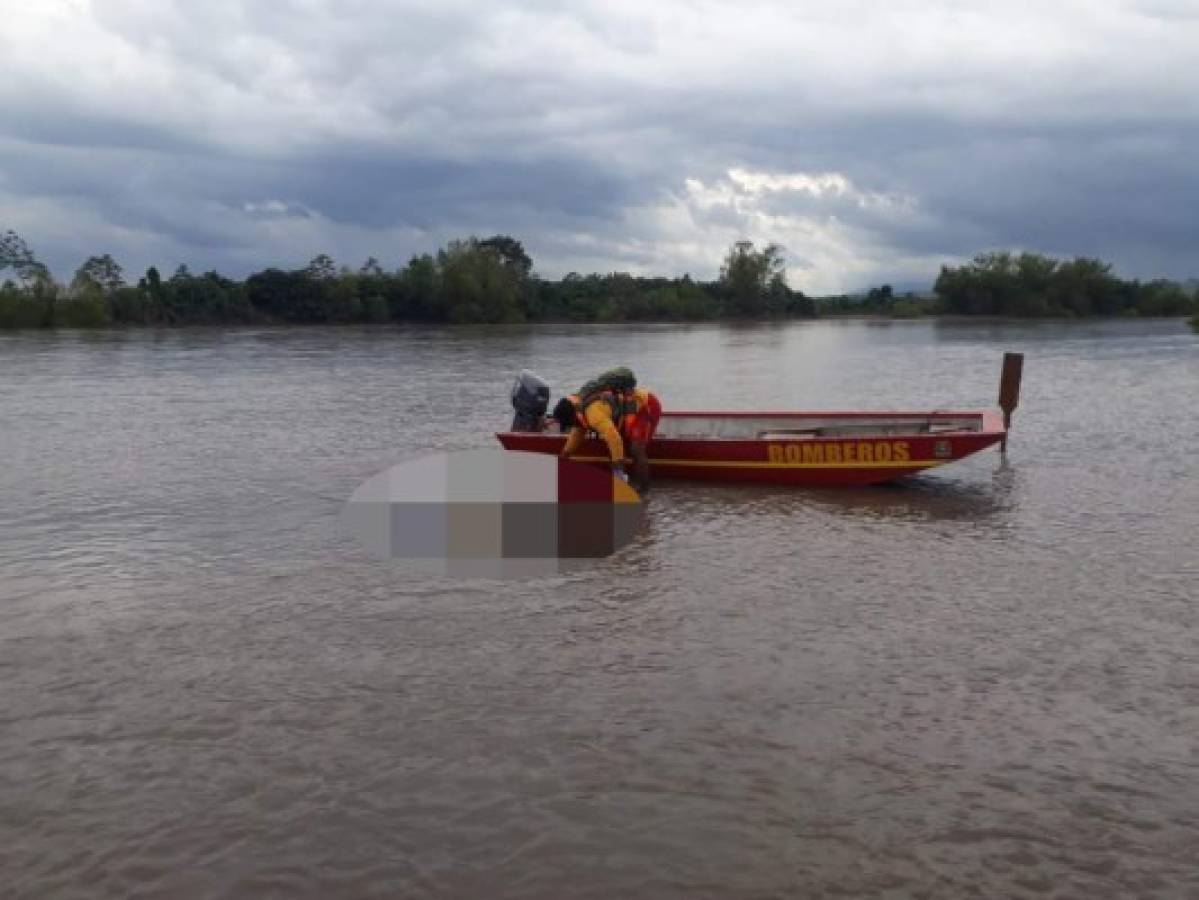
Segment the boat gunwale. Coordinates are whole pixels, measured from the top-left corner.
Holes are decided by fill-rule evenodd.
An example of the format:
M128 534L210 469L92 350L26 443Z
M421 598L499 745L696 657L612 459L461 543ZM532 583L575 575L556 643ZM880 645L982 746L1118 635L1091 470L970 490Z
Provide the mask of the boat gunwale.
M714 411L692 410L663 410L661 417L732 418L814 418L819 417L842 418L888 418L911 419L944 418L975 418L983 420L999 414L989 410L968 410L894 411L834 411L814 410L792 411Z
M989 410L914 412L908 411L854 412L805 411L801 412L719 412L678 410L662 412L662 417L726 418L842 418L846 419L881 418L920 420L965 418L978 419L978 429L960 429L932 432L902 432L855 435L851 437L832 435L762 437L754 436L727 437L655 435L650 443L691 443L714 444L722 443L757 444L794 442L860 440L874 437L889 439L919 439L953 437L1002 437L1006 432L1000 412ZM517 432L508 430L495 432L495 436L509 435L550 440L565 439L566 434L561 432Z

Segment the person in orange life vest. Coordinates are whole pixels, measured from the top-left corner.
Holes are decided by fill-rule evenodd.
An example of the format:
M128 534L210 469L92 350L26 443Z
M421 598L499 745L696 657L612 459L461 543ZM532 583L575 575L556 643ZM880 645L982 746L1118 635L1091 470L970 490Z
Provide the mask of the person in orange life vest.
M629 455L633 462L633 484L641 492L649 488L649 472L648 446L653 437L659 422L662 410L660 402L655 394L644 388L636 388L633 392L635 410L630 419L626 420L625 437Z
M553 415L563 432L570 432L560 456L568 457L577 452L587 431L595 432L606 443L614 475L630 480L624 472L626 448L634 465L635 487L642 491L648 486L649 467L646 447L654 434L661 412L661 406L655 395L643 388L624 393L606 389L589 396L586 406L577 395L562 398L554 409Z
M559 456L568 457L578 452L587 431L594 432L605 442L614 474L623 476L625 450L621 430L625 417L634 411L631 401L627 401L622 394L607 389L591 394L585 401L577 395L563 397L554 408L553 417L557 420L562 431L568 432L568 438Z

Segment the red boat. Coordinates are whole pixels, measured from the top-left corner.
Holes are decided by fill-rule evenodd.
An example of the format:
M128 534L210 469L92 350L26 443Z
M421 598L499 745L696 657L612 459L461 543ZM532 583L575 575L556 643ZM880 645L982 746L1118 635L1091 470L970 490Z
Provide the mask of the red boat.
M932 412L678 412L664 412L648 452L652 477L800 485L866 485L888 481L958 460L1002 441L1008 431L1000 411ZM506 450L558 454L566 436L555 432L507 432L495 435ZM608 458L604 442L589 437L575 459L586 462L606 463Z

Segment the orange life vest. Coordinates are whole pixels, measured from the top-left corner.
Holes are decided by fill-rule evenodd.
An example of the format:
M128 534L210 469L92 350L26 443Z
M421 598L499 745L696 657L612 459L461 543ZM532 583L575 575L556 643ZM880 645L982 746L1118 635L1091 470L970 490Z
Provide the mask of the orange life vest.
M588 432L593 431L585 418L585 410L593 403L598 401L603 402L608 406L611 419L623 440L636 419L637 405L635 398L630 394L622 394L606 388L589 394L584 397L569 394L568 398L574 409L576 424Z
M652 440L661 416L662 410L660 402L655 394L645 389L636 389L633 395L636 412L631 423L627 428L627 433L622 435L624 440L645 445Z

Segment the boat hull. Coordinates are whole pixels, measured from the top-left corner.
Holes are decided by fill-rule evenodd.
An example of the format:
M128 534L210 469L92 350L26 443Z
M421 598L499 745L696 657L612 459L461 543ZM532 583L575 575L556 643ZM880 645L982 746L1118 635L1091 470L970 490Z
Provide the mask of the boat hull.
M652 477L717 482L858 486L887 482L962 459L1001 441L1005 431L1000 413L986 411L943 413L664 413L660 434L647 447ZM565 444L564 434L504 432L495 435L507 450L557 454ZM606 446L597 439L587 439L574 459L585 462L608 463ZM706 425L713 434L757 431L757 436L687 436L683 422L694 428ZM797 427L809 422L820 425L809 429ZM780 423L773 433L770 422Z

